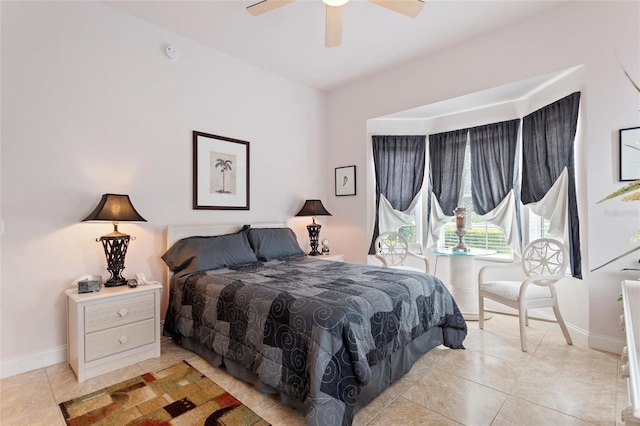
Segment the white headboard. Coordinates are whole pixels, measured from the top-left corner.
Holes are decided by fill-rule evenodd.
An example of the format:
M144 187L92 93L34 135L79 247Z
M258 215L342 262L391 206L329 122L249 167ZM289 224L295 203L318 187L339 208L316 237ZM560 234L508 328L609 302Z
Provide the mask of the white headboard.
M181 239L193 236L213 236L234 233L240 230L246 223L236 224L212 224L190 225L169 225L167 228L167 244L166 249L168 249L177 241ZM260 222L258 223L250 224L252 228L279 228L287 226L286 222Z

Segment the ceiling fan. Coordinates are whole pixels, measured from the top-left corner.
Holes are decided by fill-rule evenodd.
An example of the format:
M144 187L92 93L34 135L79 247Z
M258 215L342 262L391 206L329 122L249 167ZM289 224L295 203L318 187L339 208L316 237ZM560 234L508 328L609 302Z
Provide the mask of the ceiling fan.
M350 0L322 0L326 5L325 38L325 47L335 47L340 45L342 40L342 6ZM418 16L424 5L424 0L367 0L373 3L412 18ZM257 16L292 2L294 0L264 0L247 7L247 11L252 15Z

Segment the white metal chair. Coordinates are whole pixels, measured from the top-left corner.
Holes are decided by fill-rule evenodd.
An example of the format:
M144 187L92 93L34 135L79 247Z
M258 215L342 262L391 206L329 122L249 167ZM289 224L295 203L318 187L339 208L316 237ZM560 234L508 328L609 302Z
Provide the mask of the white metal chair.
M429 262L426 257L409 250L409 245L406 239L400 234L396 232L386 232L379 235L374 244L376 252L374 256L382 262L385 267L409 270L414 270L422 272L429 273ZM424 269L417 268L404 265L405 260L409 257L420 259L424 264Z
M569 261L568 252L564 245L554 239L542 238L532 242L525 247L520 265L527 278L522 281L509 281L487 280L487 272L512 267L515 265L489 265L480 269L478 279L479 293L479 328L484 329L484 298L490 299L518 310L521 345L522 351L527 352L526 326L528 325L528 309L537 308L551 307L568 345L572 345L572 340L559 310L555 283L565 276L565 272Z

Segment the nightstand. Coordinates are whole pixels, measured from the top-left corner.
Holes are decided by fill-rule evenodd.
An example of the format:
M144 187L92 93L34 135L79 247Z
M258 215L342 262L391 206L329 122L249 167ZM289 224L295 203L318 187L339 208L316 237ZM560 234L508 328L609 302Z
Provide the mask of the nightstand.
M319 259L327 260L331 261L344 262L344 255L342 254L330 254L328 255L324 255L316 257Z
M131 288L127 286L109 287L102 287L99 292L78 294L76 287L64 291L67 297L68 335L68 361L77 376L79 382L148 359L160 356L160 299L162 288L161 284L149 284Z

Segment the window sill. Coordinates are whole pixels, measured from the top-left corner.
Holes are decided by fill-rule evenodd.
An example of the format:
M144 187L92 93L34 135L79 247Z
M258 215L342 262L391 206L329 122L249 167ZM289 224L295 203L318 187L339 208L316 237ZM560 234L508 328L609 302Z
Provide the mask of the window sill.
M495 255L481 256L476 257L477 260L488 261L486 262L508 263L514 263L513 255L509 254L493 254Z

